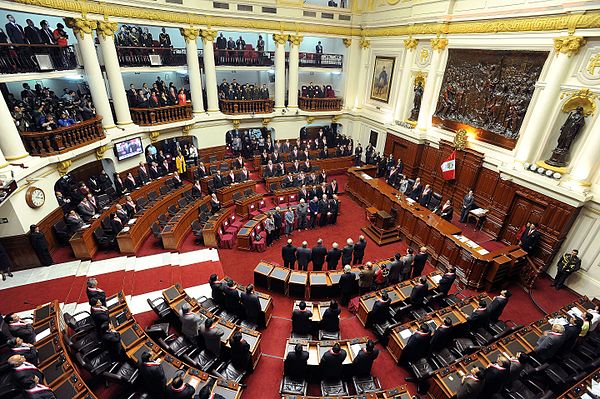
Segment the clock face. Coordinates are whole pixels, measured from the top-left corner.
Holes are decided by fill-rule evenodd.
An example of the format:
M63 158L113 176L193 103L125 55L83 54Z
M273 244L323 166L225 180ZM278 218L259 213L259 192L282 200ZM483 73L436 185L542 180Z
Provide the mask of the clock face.
M45 200L45 196L44 192L40 189L37 189L32 192L32 202L36 207L40 207L44 204Z

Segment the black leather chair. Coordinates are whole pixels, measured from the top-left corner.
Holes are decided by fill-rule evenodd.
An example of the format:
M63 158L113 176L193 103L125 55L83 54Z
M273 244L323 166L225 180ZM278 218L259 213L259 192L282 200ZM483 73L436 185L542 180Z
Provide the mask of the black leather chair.
M177 206L181 209L186 207L188 203L188 199L184 197L181 197L177 202Z
M77 361L80 366L86 370L91 374L96 377L102 375L106 371L111 369L118 364L111 359L109 352L99 348L92 351L85 355L81 353L76 353L75 356Z
M355 376L351 378L357 395L363 395L372 392L376 392L381 390L381 385L379 381L376 377L370 376Z
M137 209L139 210L143 209L148 205L148 201L146 198L142 197L141 197L136 200Z
M91 331L96 327L94 322L89 312L85 311L82 311L72 315L66 311L63 315L63 318L68 327L69 327L76 333L83 331ZM84 317L77 317L82 315Z
M310 334L301 334L292 332L291 337L291 338L295 339L312 340L312 335Z
M428 205L427 204L427 208L433 211L433 210L437 208L441 205L442 195L436 192L434 192Z
M199 213L205 213L209 214L210 212L210 210L207 204L205 203L201 205L199 209Z
M232 381L239 383L246 374L246 370L239 370L233 366L230 360L229 362L223 363L214 371L215 374L225 380Z
M102 374L104 378L108 381L113 381L122 384L133 386L137 380L138 374L138 369L134 366L127 362L122 363L116 363Z
M170 205L167 210L170 217L172 217L176 215L178 213L178 209L176 205Z
M217 156L215 155L209 155L208 160L209 163L217 162Z
M115 247L116 243L116 237L106 234L102 227L98 227L94 230L93 235L95 239L98 244L99 248L103 249L107 251Z
M453 347L459 354L460 352L461 357L472 353L478 350L481 347L477 345L469 338L457 338L453 340Z
M151 202L156 201L158 197L158 193L154 192L156 191L151 191L153 192L148 193L148 201Z
M207 372L214 366L218 359L215 356L204 350L200 350L199 348L194 348L190 353L182 355L186 361L202 371Z
M219 167L219 171L222 172L228 172L229 170L229 165L226 163L221 163Z
M290 395L305 396L307 393L308 382L304 379L300 379L302 380L292 378L287 376L284 376L281 382L280 389L280 395Z
M166 215L164 214L160 214L158 217L158 221L161 227L161 228L165 226L168 222L168 219Z
M347 384L341 380L332 380L330 381L326 380L322 380L320 386L321 384L321 396L348 396L349 392Z
M211 165L209 168L209 174L213 175L213 174L217 173L218 169L216 165Z
M111 200L114 200L118 198L118 194L116 192L115 188L111 186L110 186L105 189L105 193L109 196Z
M426 381L435 371L438 367L431 364L432 362L426 358L422 358L412 362L407 363L416 379L417 385L417 393L424 394L427 390Z
M244 196L246 197L250 197L248 196L254 195L254 192L252 188L248 188L244 190Z
M83 330L77 333L76 333L71 336L68 335L67 331L63 331L63 340L72 354L80 352L84 355L99 347L100 345L100 340L96 332L92 330Z
M162 185L161 187L160 185L159 191L161 196L165 196L169 191L169 187L166 185Z
M160 345L167 351L176 357L180 357L191 349L193 345L183 336L176 336L172 334L167 337L158 339Z
M206 296L202 296L202 297L197 298L197 300L201 307L202 307L210 312L215 313L219 310L219 306L214 299L205 297Z
M188 203L190 203L194 202L194 198L192 194L192 190L187 190L189 191L185 191L184 194L183 194L186 199Z
M387 320L382 323L372 325L376 334L379 338L383 338L388 336L389 330L392 326L393 325Z
M105 235L109 236L114 234L112 229L111 220L109 217L104 217L101 222L101 226Z
M163 319L170 315L171 311L168 305L162 297L157 298L152 300L148 298L147 302L151 308L155 313L158 317L159 319Z
M234 202L237 201L241 200L243 197L241 193L239 192L235 192L232 197L232 198Z
M156 241L155 240L154 246L161 246L162 244L161 232L161 228L158 223L157 224L156 222L151 225L151 231Z
M432 353L432 356L436 363L441 367L448 366L453 363L459 358L460 358L460 354L456 355L448 348L444 348L439 351Z
M58 239L59 243L63 246L65 246L69 245L69 241L71 237L71 235L68 228L66 224L62 219L52 226L52 227L55 234Z
M339 340L341 336L340 337L340 332L331 332L323 330L319 330L318 336L320 341L321 340Z
M108 205L111 201L109 195L105 194L102 194L98 195L96 199L97 199L98 207L101 209Z
M197 244L201 244L203 243L203 239L202 226L199 220L194 220L191 225L191 229L193 234L195 238L195 243Z
M240 323L240 326L247 329L254 330L258 330L258 325L254 323L250 322L246 320L242 320Z

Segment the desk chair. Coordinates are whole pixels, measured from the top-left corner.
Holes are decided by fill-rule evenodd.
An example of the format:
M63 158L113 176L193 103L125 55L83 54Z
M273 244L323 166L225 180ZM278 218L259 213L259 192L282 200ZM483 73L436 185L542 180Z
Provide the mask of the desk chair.
M372 392L376 392L381 390L381 385L379 379L370 375L368 376L353 376L352 381L357 395L363 395Z
M153 310L160 320L165 318L170 315L171 311L168 305L165 301L163 297L159 297L154 299L147 298L147 302L152 310Z

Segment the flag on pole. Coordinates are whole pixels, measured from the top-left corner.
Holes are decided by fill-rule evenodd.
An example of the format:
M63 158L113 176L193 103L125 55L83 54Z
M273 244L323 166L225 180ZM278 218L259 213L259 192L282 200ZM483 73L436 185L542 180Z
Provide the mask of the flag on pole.
M447 180L454 180L455 178L455 158L456 154L454 150L450 155L441 165L442 174L444 179Z

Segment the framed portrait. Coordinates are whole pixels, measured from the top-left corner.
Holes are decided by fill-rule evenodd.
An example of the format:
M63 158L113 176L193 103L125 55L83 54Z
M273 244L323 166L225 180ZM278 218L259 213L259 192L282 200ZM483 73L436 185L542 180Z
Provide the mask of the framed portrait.
M388 103L392 81L395 61L395 57L384 57L376 56L371 87L371 91L370 98L381 102Z

